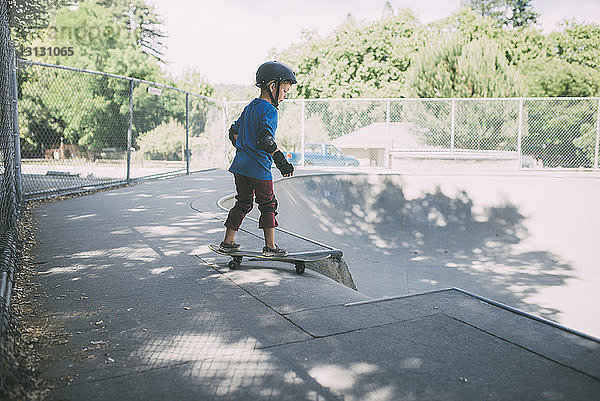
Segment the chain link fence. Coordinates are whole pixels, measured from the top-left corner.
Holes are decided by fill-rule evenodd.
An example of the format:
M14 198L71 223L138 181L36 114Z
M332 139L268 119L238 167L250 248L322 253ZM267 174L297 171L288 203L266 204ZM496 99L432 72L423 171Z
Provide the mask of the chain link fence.
M565 98L559 99L549 98L547 99L522 99L523 108L522 117L523 122L522 132L521 151L524 158L529 157L534 160L524 160L528 167L547 168L551 169L562 168L599 169L600 117L600 98Z
M223 103L213 99L165 85L110 74L19 60L18 69L19 95L19 117L22 160L23 192L26 199L117 185L137 179L184 173L194 170L223 166L225 153L223 139Z
M598 155L600 132L600 98L523 98L487 99L343 99L287 100L281 104L277 140L293 164L303 166L372 167L399 170L415 169L428 170L469 169L479 171L498 171L502 172L559 169L598 170ZM228 108L235 111L228 120L228 125L238 116L243 103L228 104Z
M8 6L3 2L0 6L0 163L0 399L24 399L32 384L31 378L17 366L19 357L22 353L21 334L11 303L11 296L20 247L18 229L20 206L20 187L19 157L17 112L16 58L11 40L8 19Z
M1 310L0 333L4 334L5 318L5 310L8 306L10 299L10 293L12 286L12 274L14 270L17 234L18 200L17 187L18 167L16 139L15 110L14 59L10 48L2 47L0 55L0 98L2 105L0 117L0 182L1 186L0 197L0 296ZM6 32L2 31L3 41L8 41Z
M280 105L277 141L292 164L299 166L366 168L430 171L449 169L506 172L537 169L575 169L598 170L598 156L600 100L596 98L521 98L487 99L306 99L286 100ZM247 103L221 101L165 85L103 73L30 62L21 60L18 65L19 91L19 119L22 157L23 191L25 198L42 197L58 193L119 184L136 179L215 168L226 168L236 152L227 139L227 129L239 116Z

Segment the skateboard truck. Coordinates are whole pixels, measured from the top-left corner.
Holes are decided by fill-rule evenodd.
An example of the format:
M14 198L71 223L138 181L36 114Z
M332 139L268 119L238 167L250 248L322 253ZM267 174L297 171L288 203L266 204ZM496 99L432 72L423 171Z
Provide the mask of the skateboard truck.
M244 256L232 256L232 260L228 263L228 267L232 270L234 270L238 268L241 264L243 257ZM294 262L296 273L301 274L305 273L306 266L306 262L302 261L296 261ZM257 259L254 260L258 260L258 257Z

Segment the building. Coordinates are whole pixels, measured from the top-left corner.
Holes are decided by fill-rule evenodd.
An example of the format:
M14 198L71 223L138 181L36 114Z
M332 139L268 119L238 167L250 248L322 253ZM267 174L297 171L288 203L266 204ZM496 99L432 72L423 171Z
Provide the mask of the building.
M354 157L359 160L361 166L388 167L389 160L386 160L392 149L400 149L410 151L421 151L434 148L418 141L415 134L418 134L420 129L414 124L402 122L394 122L390 123L382 122L377 122L361 128L330 142L337 147L346 155Z

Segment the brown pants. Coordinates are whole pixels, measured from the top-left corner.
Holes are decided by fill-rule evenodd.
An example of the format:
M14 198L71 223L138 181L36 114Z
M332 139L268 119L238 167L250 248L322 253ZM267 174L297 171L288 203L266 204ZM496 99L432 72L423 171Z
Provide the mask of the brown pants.
M261 213L259 221L259 228L271 228L279 226L276 219L277 200L274 195L272 180L261 180L236 174L234 174L236 189L237 193L235 206L229 211L228 217L225 223L225 227L238 231L246 214L252 210L254 197Z

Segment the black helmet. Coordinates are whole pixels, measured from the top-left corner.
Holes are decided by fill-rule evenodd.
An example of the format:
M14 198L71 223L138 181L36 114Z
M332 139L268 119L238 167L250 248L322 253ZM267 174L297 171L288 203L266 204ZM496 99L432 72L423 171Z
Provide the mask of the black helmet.
M293 84L297 83L296 77L294 71L287 65L283 63L275 61L269 61L262 64L258 69L256 75L256 87L263 87L273 81L280 83L284 81L289 81Z

